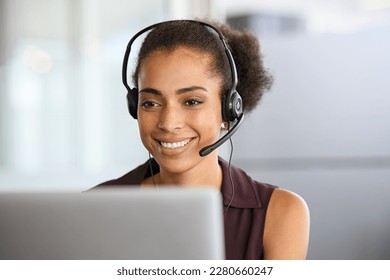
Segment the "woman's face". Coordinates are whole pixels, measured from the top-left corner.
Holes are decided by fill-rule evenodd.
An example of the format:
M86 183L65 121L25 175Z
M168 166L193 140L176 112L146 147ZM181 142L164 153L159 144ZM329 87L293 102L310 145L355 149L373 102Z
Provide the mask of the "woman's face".
M138 120L141 139L144 145L153 156L161 167L170 172L179 173L189 170L200 163L206 158L216 154L212 154L203 158L199 156L199 152L202 148L215 142L219 136L222 123L220 89L222 80L209 72L210 60L209 56L192 49L184 47L180 47L172 51L157 50L153 52L144 60L138 76L139 95L138 110Z

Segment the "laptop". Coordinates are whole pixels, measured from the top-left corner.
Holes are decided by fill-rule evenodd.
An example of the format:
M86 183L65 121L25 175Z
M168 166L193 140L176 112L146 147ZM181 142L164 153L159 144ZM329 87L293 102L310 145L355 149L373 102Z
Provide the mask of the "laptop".
M225 259L222 198L219 192L210 188L167 187L156 189L150 189L130 187L126 190L102 191L79 193L0 193L0 259L14 260L19 259L63 260L102 259L150 260L197 259Z

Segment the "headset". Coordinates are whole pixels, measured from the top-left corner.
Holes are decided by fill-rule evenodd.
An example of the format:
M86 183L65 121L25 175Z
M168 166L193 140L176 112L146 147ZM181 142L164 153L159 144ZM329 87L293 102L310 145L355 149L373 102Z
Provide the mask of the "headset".
M225 39L222 33L215 27L209 23L193 20L173 20L156 23L141 30L131 38L127 46L123 61L122 70L122 81L127 90L127 104L130 115L135 119L137 119L138 96L138 88L131 88L127 82L128 68L128 62L132 45L135 40L141 35L162 25L174 22L188 22L201 25L207 27L215 32L218 36L222 43L231 69L232 85L230 89L223 95L222 102L222 116L223 120L230 123L234 122L234 124L219 140L212 144L201 149L199 155L203 157L209 154L230 138L237 130L244 118L242 98L236 89L238 83L237 70L233 57L228 47Z

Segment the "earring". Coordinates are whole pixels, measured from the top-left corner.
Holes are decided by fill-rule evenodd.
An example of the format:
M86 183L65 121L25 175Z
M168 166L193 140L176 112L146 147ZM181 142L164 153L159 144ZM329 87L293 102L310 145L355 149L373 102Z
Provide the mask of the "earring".
M223 122L221 125L221 128L224 130L228 130L228 123L227 122Z

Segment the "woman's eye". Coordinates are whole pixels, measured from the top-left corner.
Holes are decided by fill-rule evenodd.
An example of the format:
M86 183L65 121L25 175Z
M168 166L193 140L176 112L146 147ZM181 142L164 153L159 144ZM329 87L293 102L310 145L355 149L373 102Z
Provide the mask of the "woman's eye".
M186 100L185 104L189 106L195 106L201 104L202 102L198 100L194 99L188 99L190 100Z
M141 106L145 108L149 108L156 107L158 104L156 102L148 101L143 101L141 104Z

